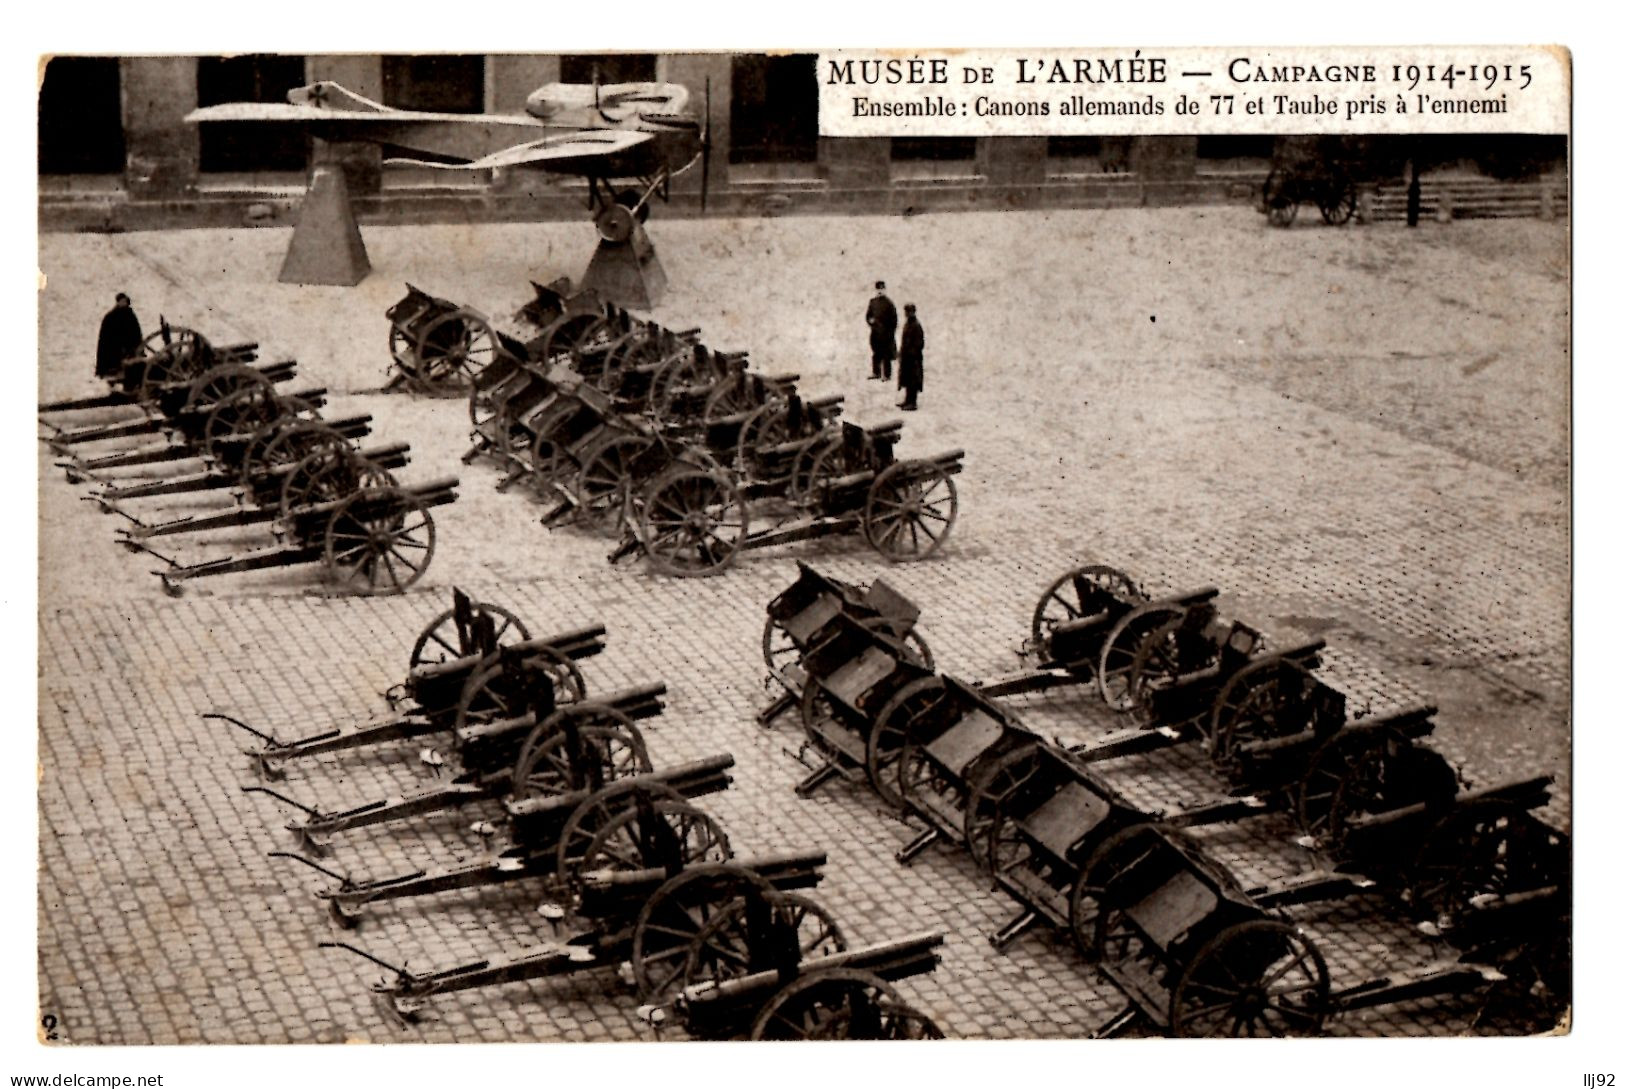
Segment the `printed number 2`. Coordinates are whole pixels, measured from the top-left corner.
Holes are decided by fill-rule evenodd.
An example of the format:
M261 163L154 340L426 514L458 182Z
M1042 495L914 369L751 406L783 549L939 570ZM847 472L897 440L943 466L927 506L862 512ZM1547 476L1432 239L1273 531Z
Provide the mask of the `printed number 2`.
M44 1033L44 1039L48 1041L56 1041L61 1038L57 1030L59 1022L57 1017L53 1014L45 1014L42 1018L41 1023Z

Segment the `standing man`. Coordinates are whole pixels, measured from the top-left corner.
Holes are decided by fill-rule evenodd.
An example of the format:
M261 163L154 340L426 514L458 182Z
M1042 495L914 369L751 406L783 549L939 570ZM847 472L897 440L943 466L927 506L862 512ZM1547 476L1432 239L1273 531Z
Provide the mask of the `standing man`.
M905 399L900 407L906 411L918 410L917 397L923 386L923 358L924 338L923 329L916 316L916 306L910 302L904 306L905 322L903 327L898 370L899 387L905 391Z
M869 380L891 379L893 359L897 356L896 333L898 316L895 306L885 293L886 284L881 281L876 283L876 295L868 304L866 318L870 332L870 343L872 354L872 373Z
M103 318L99 332L96 359L96 376L113 380L121 374L123 361L137 352L142 342L142 330L128 296L121 292L115 295L115 306Z

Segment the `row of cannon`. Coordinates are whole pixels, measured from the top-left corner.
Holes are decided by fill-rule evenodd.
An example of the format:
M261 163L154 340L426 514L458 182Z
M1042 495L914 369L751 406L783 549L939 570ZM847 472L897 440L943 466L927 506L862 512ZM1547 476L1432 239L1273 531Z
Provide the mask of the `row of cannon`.
M782 690L759 719L798 711L813 769L796 790L804 796L836 777L863 778L920 832L897 855L907 865L934 843L958 843L1020 910L990 937L1001 947L1039 922L1057 927L1130 999L1130 1008L1099 1032L1107 1036L1141 1020L1172 1035L1309 1035L1345 1011L1433 995L1499 989L1565 1008L1569 991L1570 852L1567 836L1531 814L1551 798L1549 776L1468 789L1445 759L1421 742L1434 728L1431 706L1350 717L1345 695L1317 676L1322 642L1272 648L1256 629L1218 614L1214 587L1153 598L1120 570L1091 564L1066 572L1044 592L1034 612L1025 670L973 683L935 671L914 605L880 580L865 586L829 578L802 564L799 578L768 604L762 648L770 683ZM1378 891L1424 934L1448 942L1456 954L1410 969L1334 988L1320 948L1284 910L1291 905L1345 897ZM1204 849L1188 829L1289 813L1320 864L1289 879L1252 887ZM1102 773L1113 759L1177 746L1198 746L1232 790L1202 804L1154 811L1132 804ZM1001 697L1071 685L1091 687L1132 725L1068 745L1026 726Z
M554 932L549 941L429 971L413 971L351 941L320 942L366 959L389 973L372 988L375 999L393 1018L412 1019L437 995L585 972L613 974L638 995L638 1015L657 1030L675 1021L692 1037L711 1039L940 1039L933 1020L903 999L895 983L935 969L942 934L921 933L879 943L855 944L833 916L806 893L823 879L822 851L775 851L739 856L721 822L694 803L729 788L734 757L726 752L677 764L656 765L644 737L664 711L665 686L656 682L609 693L592 692L579 664L606 649L602 624L536 638L510 610L454 593L453 606L427 624L412 648L405 680L387 694L390 715L286 741L228 715L209 715L255 737L250 753L262 777L276 780L309 757L407 741L430 741L419 757L450 777L432 787L339 810L327 810L261 783L243 789L272 796L300 814L290 825L302 853L273 852L313 867L336 883L318 893L341 926L355 929L370 911L393 901L526 881L542 899L539 910ZM354 878L325 863L335 836L458 808L476 801L496 803L500 816L476 826L492 843L487 854L472 861L375 878Z
M410 461L408 443L361 446L373 423L369 415L323 418L328 391L316 387L286 393L281 387L295 378L295 361L257 362L257 344L215 345L199 333L163 323L109 379L107 394L40 405L44 436L70 481L95 486L88 499L130 523L117 532L120 545L164 561L159 576L166 592L176 596L190 579L320 562L338 593L397 594L421 579L435 552L435 528L430 509L455 501L456 478L403 486L394 475ZM245 552L186 563L158 548L162 540L254 526L270 526L274 543ZM183 518L160 517L133 506L137 500L220 495L227 501ZM79 427L57 422L63 416L81 418ZM85 413L96 414L98 423L83 423Z
M946 541L957 518L961 449L912 460L897 457L901 420L865 427L841 420L841 396L806 397L798 390L799 375L764 375L751 371L747 354L710 351L694 329L672 330L561 283L534 286L536 297L520 313L540 334L524 343L495 329L484 316L408 285L408 295L389 309L391 353L399 383L421 391L461 390L468 394L472 444L463 461L487 458L504 471L499 490L523 484L551 504L543 523L607 531L620 539L611 562L641 555L659 572L673 576L713 575L728 569L742 552L810 538L858 533L889 562L913 562L932 556Z

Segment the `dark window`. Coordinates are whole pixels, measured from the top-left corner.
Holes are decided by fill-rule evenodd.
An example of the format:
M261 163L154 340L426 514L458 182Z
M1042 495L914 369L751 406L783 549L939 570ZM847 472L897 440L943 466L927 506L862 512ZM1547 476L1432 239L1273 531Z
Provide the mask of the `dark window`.
M286 125L200 125L200 168L201 172L303 171L308 158L308 137ZM286 103L287 92L306 83L304 58L296 56L253 55L224 58L200 57L197 70L198 104L206 106L235 102Z
M818 118L819 98L814 55L765 56L744 54L732 61L729 163L778 162L816 162L818 152Z
M485 60L482 55L439 55L387 56L382 57L383 97L385 104L400 108L434 112L477 113L484 111L485 95Z
M564 55L560 57L560 82L590 84L595 82L602 84L637 82L653 82L656 78L656 55L650 54L625 53L618 54Z
M893 137L891 144L891 159L903 161L953 161L974 159L976 152L976 137L915 137L909 138Z
M1101 154L1101 142L1099 137L1085 136L1048 137L1047 154L1051 157L1073 158L1096 157Z
M121 174L125 167L125 147L122 119L119 62L116 58L86 57L53 57L48 63L40 92L38 121L39 165L40 174Z
M1275 140L1274 136L1198 136L1196 154L1199 159L1224 159L1247 158L1270 159L1274 152Z

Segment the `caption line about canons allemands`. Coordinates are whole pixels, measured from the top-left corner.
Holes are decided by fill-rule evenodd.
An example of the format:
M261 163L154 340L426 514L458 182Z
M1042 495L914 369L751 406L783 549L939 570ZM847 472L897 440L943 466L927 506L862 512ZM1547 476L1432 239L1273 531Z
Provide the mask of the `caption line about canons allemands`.
M1220 135L1494 133L1565 134L1569 119L1570 58L1559 46L1431 46L1366 48L1058 49L916 52L842 51L817 56L821 134L828 136L902 136Z

